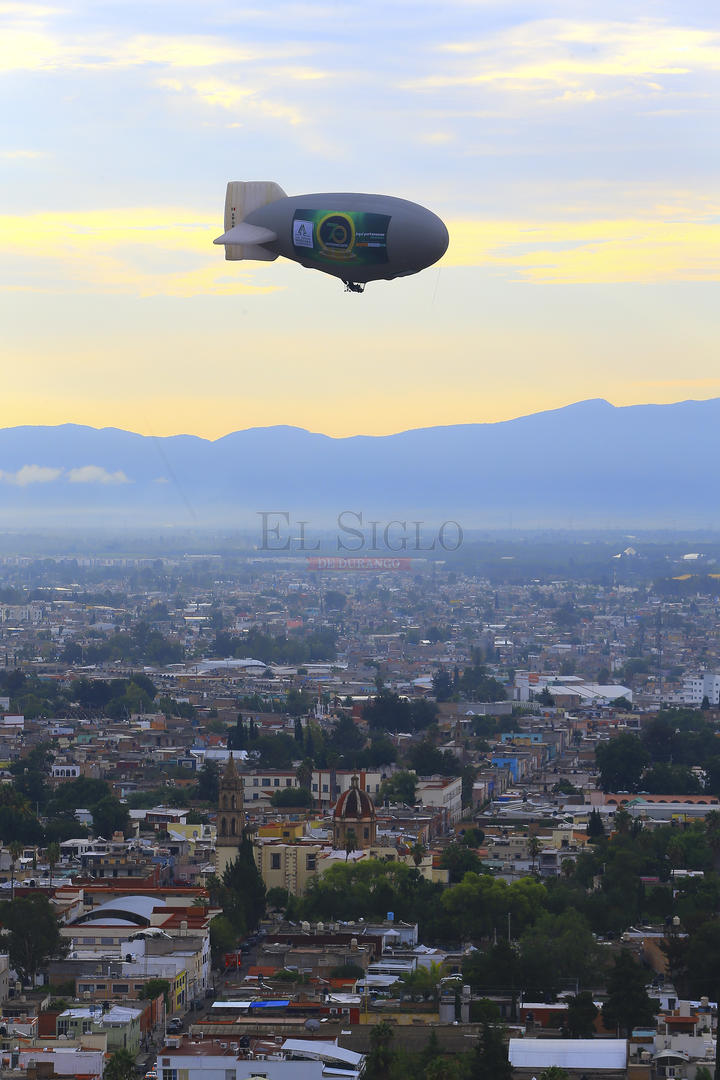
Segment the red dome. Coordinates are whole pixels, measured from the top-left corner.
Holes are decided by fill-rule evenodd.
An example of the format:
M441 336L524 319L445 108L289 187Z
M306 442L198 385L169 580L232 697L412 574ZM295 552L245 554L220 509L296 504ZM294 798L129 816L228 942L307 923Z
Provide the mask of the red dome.
M360 820L373 819L375 815L375 807L371 798L364 790L360 789L357 775L353 776L350 788L339 796L334 811L334 819L351 820Z

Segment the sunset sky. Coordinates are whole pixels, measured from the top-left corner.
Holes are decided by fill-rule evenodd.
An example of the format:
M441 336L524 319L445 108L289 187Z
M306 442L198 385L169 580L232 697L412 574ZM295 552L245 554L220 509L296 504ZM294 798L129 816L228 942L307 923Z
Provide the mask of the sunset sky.
M720 396L720 189L720 15L708 0L607 2L576 0L381 0L252 4L214 0L98 0L39 3L0 1L0 184L0 278L2 282L3 426L75 422L163 435L187 432L214 438L239 428L287 423L334 435L381 434L419 426L499 420L598 396L620 405ZM227 263L212 240L221 230L227 180L275 180L290 194L323 191L376 191L420 201L446 220L452 240L443 262L410 279L370 284L363 296L344 294L338 280L288 263Z

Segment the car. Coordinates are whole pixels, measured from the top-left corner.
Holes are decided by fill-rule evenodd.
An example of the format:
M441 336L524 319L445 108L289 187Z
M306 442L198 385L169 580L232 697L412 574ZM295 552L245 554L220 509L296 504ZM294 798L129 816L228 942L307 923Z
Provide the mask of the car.
M174 1034L181 1032L183 1029L183 1021L179 1018L172 1018L167 1025L167 1030L169 1033Z

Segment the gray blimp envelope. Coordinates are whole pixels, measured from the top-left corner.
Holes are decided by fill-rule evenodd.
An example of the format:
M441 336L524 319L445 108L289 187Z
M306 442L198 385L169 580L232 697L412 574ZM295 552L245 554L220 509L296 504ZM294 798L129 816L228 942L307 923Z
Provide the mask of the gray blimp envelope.
M339 278L349 291L362 292L367 281L388 280L414 274L438 261L447 250L449 239L447 228L438 216L418 204L391 196L355 193L321 193L288 197L275 182L228 182L225 202L224 233L213 242L225 246L225 259L272 261L281 255L304 266Z

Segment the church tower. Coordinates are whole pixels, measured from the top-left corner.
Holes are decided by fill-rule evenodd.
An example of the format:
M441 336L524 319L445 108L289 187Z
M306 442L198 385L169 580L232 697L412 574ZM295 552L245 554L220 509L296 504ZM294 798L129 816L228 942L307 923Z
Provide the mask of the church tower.
M231 753L219 783L219 799L216 828L216 872L220 877L229 863L235 860L242 839L245 825L244 802L244 787L242 778L237 771L232 754Z

